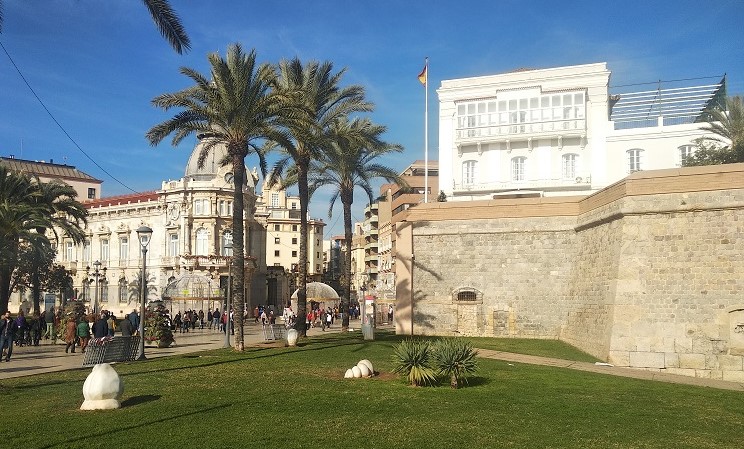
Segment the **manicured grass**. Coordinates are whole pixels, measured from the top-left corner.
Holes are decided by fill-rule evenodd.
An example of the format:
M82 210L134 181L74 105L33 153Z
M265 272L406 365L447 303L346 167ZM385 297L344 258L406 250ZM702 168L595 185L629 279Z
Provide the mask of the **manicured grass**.
M82 386L89 369L0 381L5 417L2 424L3 448L59 447L298 448L586 448L740 448L744 422L744 394L736 392L631 379L558 368L507 363L479 358L480 372L466 387L455 391L446 386L412 388L390 374L392 347L401 338L378 332L373 343L335 334L311 340L296 348L251 348L242 354L222 350L114 366L125 382L122 410L81 412ZM373 379L343 380L344 371L366 357L381 374Z
M469 338L474 347L498 351L510 352L545 357L549 357L568 360L586 362L595 362L600 360L566 343L556 340L512 338Z

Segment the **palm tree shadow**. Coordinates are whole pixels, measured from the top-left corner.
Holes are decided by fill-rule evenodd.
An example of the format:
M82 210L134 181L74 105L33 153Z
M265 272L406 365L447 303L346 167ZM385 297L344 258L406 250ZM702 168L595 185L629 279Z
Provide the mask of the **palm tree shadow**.
M161 395L142 395L138 396L132 397L121 402L121 407L123 408L130 407L149 402L159 400L161 397Z

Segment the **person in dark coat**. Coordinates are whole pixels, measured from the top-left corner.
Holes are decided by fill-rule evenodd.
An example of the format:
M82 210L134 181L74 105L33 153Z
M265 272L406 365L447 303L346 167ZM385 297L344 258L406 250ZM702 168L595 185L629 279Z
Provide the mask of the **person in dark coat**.
M124 319L119 322L119 326L121 334L121 336L126 337L131 337L134 331L134 327L129 319Z
M94 338L102 338L108 335L108 327L107 318L103 312L95 322L93 326L93 334Z
M0 357L5 351L5 361L9 362L12 354L14 334L15 327L9 311L6 311L0 319ZM0 359L2 362L2 356Z

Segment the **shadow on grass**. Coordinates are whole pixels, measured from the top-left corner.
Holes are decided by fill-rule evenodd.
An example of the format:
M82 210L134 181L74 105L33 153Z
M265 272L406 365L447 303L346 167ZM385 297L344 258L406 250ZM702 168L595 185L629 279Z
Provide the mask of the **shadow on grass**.
M124 426L117 428L110 428L102 429L98 432L84 435L80 435L63 441L59 441L45 446L41 446L41 448L62 447L66 447L74 443L78 443L82 441L91 440L98 437L107 437L113 432L124 432L134 430L146 426L151 426L164 423L173 420L191 416L203 414L230 406L230 403L224 403L191 412L178 414L144 422L139 424Z
M160 399L162 397L159 395L143 395L139 396L136 396L125 400L120 403L122 408L130 407L149 402L155 401Z

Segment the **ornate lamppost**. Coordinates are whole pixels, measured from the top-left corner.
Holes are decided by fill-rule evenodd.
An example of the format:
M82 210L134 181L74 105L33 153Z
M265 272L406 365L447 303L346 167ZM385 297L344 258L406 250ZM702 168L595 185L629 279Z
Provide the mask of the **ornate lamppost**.
M153 231L150 227L145 226L141 226L136 230L142 251L142 269L140 278L141 288L140 316L138 332L140 336L138 356L137 360L146 360L144 349L144 336L145 308L147 294L146 265L146 255Z

